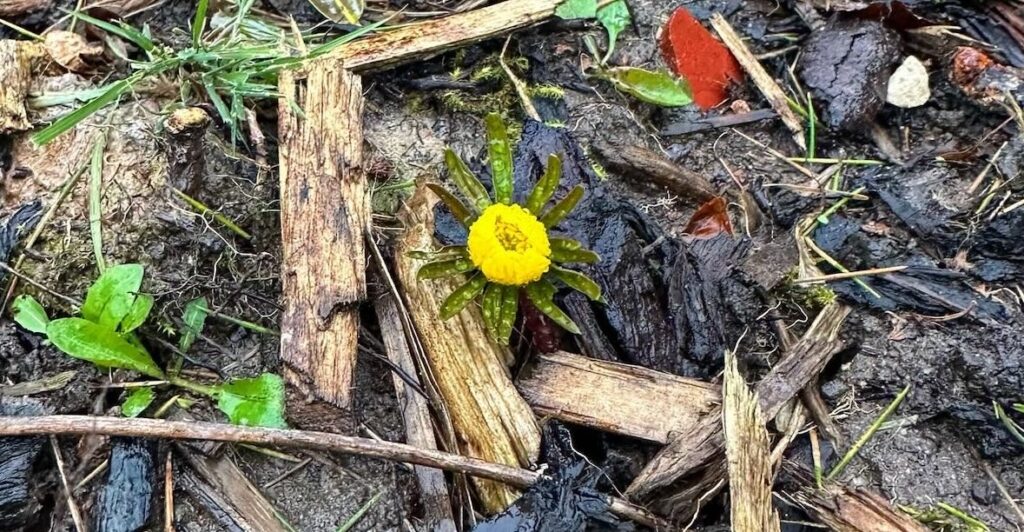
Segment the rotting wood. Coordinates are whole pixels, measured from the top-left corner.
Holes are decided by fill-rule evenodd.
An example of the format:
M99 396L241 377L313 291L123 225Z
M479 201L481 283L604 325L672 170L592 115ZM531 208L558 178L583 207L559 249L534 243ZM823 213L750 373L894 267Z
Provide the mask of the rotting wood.
M773 466L769 451L769 439L756 397L748 388L737 368L735 355L727 353L725 359L725 368L723 388L723 426L730 487L731 526L734 532L770 532L780 530L779 517L772 504Z
M0 108L0 133L9 134L30 129L31 125L28 119L27 110L25 102L33 76L33 62L46 53L39 43L25 41L5 40L0 40Z
M197 484L191 491L200 490L205 492L198 496L205 497L225 511L238 526L244 530L264 532L289 532L275 514L273 504L251 483L247 477L227 455L215 456L203 456L182 445L177 445L178 454L183 457L205 486Z
M174 111L163 123L169 138L164 144L168 165L168 178L172 186L193 197L197 195L205 177L205 152L203 142L204 136L211 119L205 110L197 107L186 107Z
M369 218L366 180L362 167L363 147L362 124L363 99L361 79L334 62L322 62L299 81L289 71L282 72L279 83L282 96L279 102L281 225L282 235L282 290L285 306L281 320L281 356L285 364L285 378L304 392L343 408L350 407L350 390L356 357L359 324L358 305L365 297L365 257L363 231ZM303 110L304 116L299 116L296 107Z
M762 94L779 116L783 123L792 133L792 137L797 146L806 151L806 143L802 122L790 108L787 97L779 85L764 68L743 42L741 38L721 14L715 12L709 21L722 40L754 82Z
M123 418L96 416L62 415L40 416L0 416L0 438L11 436L62 435L97 435L244 443L286 448L313 449L397 461L464 473L505 483L520 488L530 487L541 477L541 473L507 465L488 462L474 458L435 450L421 449L405 444L320 432L240 426L218 423L186 421L171 421L143 418ZM659 530L668 529L664 521L643 508L618 498L610 497L610 508L614 513Z
M605 141L599 141L593 146L610 169L641 182L651 183L664 187L674 194L699 202L704 202L716 196L717 192L706 178L694 172L684 169L666 158L639 146L615 144Z
M0 0L0 17L16 17L49 8L52 4L52 0Z
M535 363L517 382L517 389L538 414L611 432L665 444L676 435L691 431L701 416L709 412L720 400L719 387L711 384L637 366L597 360L571 353L558 352L539 356Z
M834 354L841 350L843 344L836 336L849 311L848 307L834 303L824 307L804 335L756 387L759 406L766 420L774 418L785 403L816 377ZM715 464L724 458L720 408L702 418L691 433L683 434L660 451L645 467L629 487L626 493L634 500L645 500L654 496L656 492L670 488L676 481ZM667 497L675 506L694 502L678 497ZM714 485L714 478L708 476L707 481Z
M450 413L455 430L467 455L489 461L511 465L527 466L535 462L539 450L540 432L532 412L513 385L504 362L509 356L507 348L499 346L488 337L478 307L471 305L449 320L439 319L440 307L444 300L462 281L455 279L421 280L417 278L418 268L426 262L408 257L411 251L434 249L433 206L438 200L421 185L400 215L406 229L395 250L396 275L403 287L408 310L412 317L440 391ZM490 513L502 510L515 500L518 494L507 486L478 479L475 483L485 510Z
M784 471L806 487L786 497L804 509L813 517L832 530L839 532L925 532L929 529L911 517L896 510L884 499L877 494L863 489L849 488L837 483L828 482L819 488L814 486L814 480L809 472L802 466L787 461L784 465Z
M359 72L380 70L400 63L427 58L454 49L536 24L552 16L562 0L508 0L503 2L482 8L378 33L372 36L352 42L325 57L327 61L340 60L346 68ZM312 71L318 68L316 61L309 64L306 69Z
M393 381L405 426L407 443L422 449L438 449L427 399L415 390L396 372L392 372ZM424 512L424 525L426 529L441 532L455 532L456 528L447 486L443 473L438 470L416 465L414 469L420 491L420 499ZM375 308L385 349L391 362L418 385L419 381L415 364L404 334L398 307L392 295L388 294L375 300Z

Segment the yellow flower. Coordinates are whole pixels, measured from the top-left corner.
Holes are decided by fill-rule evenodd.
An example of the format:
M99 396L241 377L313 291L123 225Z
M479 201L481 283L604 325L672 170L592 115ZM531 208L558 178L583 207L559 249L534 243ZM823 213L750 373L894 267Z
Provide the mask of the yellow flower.
M489 281L504 285L521 286L538 280L549 270L551 250L546 227L532 214L517 204L507 205L498 203L487 207L471 226L467 243L470 259Z

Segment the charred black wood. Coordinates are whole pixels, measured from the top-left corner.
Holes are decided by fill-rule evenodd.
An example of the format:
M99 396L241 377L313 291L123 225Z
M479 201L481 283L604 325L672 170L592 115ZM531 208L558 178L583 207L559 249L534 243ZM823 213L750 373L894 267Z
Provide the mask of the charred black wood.
M41 479L35 470L43 454L46 438L0 438L0 530L16 530L38 522L42 507L38 488ZM24 416L41 415L47 413L39 403L28 399L17 399L0 396L0 415L20 415Z
M153 443L144 439L132 438L113 438L111 442L111 451L107 478L100 494L95 516L94 530L98 532L133 532L144 529L149 521L152 513L155 475Z

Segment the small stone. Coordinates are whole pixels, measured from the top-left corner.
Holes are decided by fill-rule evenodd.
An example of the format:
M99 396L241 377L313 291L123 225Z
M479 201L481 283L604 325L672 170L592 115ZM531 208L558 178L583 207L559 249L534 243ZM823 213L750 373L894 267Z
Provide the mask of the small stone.
M930 99L930 93L928 72L919 59L912 55L907 57L891 76L888 83L886 101L890 104L903 108L914 108L925 104Z

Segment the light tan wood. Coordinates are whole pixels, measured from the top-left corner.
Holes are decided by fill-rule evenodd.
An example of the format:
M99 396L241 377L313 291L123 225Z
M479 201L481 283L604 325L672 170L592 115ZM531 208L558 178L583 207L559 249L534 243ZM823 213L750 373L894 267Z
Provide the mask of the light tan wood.
M536 363L517 383L520 393L538 414L611 432L665 444L680 434L692 430L697 421L720 401L719 387L711 384L637 366L598 360L570 353L558 352L539 356Z
M298 80L289 72L281 73L279 114L281 222L282 238L282 289L285 307L281 319L281 357L285 364L285 377L303 392L341 407L349 407L351 399L350 389L356 357L359 322L358 305L365 297L365 255L363 235L369 218L366 179L362 168L363 150L362 121L363 101L361 79L335 62L322 62L319 68L309 71L304 80ZM296 113L289 101L303 110L303 117Z
M732 27L721 14L715 13L711 18L711 24L723 42L733 54L786 126L793 133L792 137L797 146L806 151L806 144L802 122L789 107L786 95L778 84L764 68L743 42L741 37Z
M769 447L769 438L756 396L747 386L736 365L735 355L726 353L723 392L723 428L730 486L731 529L736 532L776 532L780 530L780 521L772 503L773 467Z
M337 59L342 61L347 68L360 72L379 70L416 59L422 59L457 48L539 23L552 16L562 0L509 0L487 7L382 32L346 45L324 58L328 61ZM309 70L318 69L316 61L307 66Z
M438 199L420 186L401 216L407 230L397 244L394 256L397 276L439 390L447 406L464 454L492 462L517 466L526 466L536 461L540 440L539 428L529 407L515 389L503 361L509 356L508 349L497 345L488 336L477 304L472 303L457 316L443 322L438 316L443 300L464 281L460 277L431 280L418 280L417 271L425 262L408 257L411 251L435 249L432 207ZM518 493L507 486L487 480L473 479L485 512L492 513L502 510L517 498Z
M393 295L387 294L374 301L382 338L389 360L403 372L404 376L395 371L391 372L406 433L406 443L422 449L438 449L427 398L411 387L405 379L409 379L418 386L420 382L415 363L406 338L400 312ZM414 469L420 491L420 501L423 507L423 524L425 529L438 532L456 532L447 485L443 471L418 465Z
M193 486L186 485L184 489L200 491L211 503L216 504L243 530L255 532L288 532L276 515L276 510L271 502L250 482L248 478L227 455L206 457L178 444L179 453L203 482Z
M30 129L31 125L28 119L25 102L32 78L33 62L45 53L41 45L35 42L8 40L0 40L0 89L0 133L7 134Z

